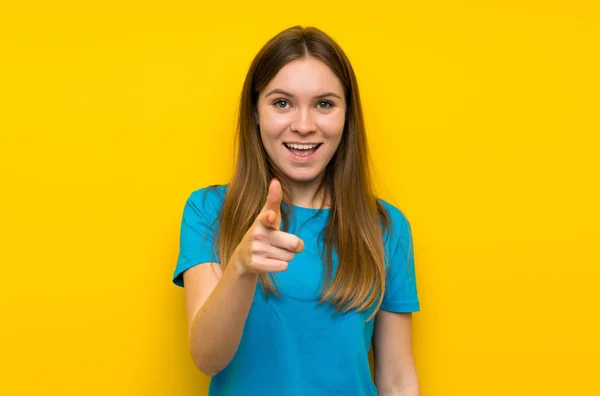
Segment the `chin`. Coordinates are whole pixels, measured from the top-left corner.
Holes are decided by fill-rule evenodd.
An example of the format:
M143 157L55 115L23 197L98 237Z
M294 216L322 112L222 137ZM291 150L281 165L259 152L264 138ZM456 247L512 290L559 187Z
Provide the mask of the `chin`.
M321 174L314 172L301 172L295 171L291 172L287 171L285 173L287 177L296 182L309 182L314 180Z
M315 179L315 177L293 177L292 175L291 179L296 182L303 182L301 183L309 182Z

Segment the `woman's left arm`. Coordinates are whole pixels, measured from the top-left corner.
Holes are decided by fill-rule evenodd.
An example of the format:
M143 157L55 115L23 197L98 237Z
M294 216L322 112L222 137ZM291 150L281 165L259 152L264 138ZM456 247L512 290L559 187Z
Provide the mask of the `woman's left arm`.
M420 387L412 350L412 313L399 313L379 310L375 319L373 340L375 368L375 381L379 396L420 396Z

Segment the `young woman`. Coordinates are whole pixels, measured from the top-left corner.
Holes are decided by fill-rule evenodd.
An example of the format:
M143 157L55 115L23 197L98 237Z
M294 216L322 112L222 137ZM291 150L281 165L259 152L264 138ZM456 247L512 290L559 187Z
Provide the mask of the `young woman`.
M419 385L411 347L411 312L419 311L410 225L399 209L374 195L370 177L367 143L356 77L346 55L330 37L319 29L295 26L276 35L259 52L250 66L243 88L239 115L236 168L229 184L211 186L192 192L186 203L182 218L180 252L172 282L185 288L191 357L196 366L212 378L208 395L312 396L327 395L419 395ZM367 354L374 344L375 379L373 383Z

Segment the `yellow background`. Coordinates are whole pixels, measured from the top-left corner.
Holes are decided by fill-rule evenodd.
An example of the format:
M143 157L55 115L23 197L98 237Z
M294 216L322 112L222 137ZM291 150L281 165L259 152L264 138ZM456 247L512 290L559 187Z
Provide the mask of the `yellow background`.
M235 112L242 82L252 57L271 36L292 24L315 25L332 35L348 53L359 80L380 196L398 205L413 223L421 312L415 315L415 354L424 395L446 396L497 395L599 395L600 347L600 253L600 143L600 10L597 1L539 1L405 2L221 2L217 5L200 2L32 2L5 4L0 8L0 235L1 395L204 395L209 381L193 367L187 348L183 291L171 284L183 205L190 192L207 184L227 182L232 170L232 146Z

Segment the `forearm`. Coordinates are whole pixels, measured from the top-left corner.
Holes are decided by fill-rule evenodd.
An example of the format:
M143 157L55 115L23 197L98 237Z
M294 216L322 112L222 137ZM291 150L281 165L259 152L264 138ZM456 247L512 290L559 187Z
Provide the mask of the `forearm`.
M409 362L405 362L403 366L393 365L388 362L388 368L395 367L395 369L387 371L382 370L375 367L375 372L376 386L378 390L378 394L384 396L420 396L419 378L412 357Z
M214 376L229 363L237 351L243 330L252 302L257 283L258 274L243 273L239 270L239 266L232 262L226 267L220 280L206 301L195 315L190 332L190 348L192 359L197 367L207 375Z

